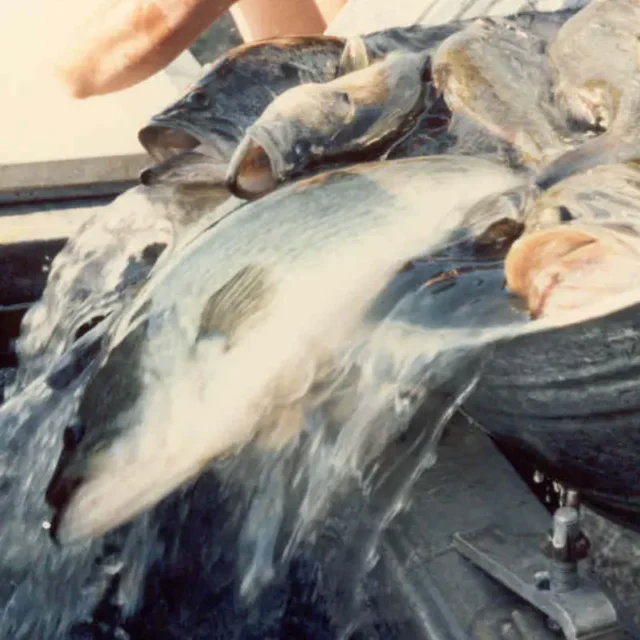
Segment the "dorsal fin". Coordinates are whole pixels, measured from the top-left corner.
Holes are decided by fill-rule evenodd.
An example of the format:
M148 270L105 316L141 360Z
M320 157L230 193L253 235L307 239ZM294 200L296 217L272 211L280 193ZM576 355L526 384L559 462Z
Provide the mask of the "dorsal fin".
M348 39L343 50L338 67L338 76L343 75L363 69L369 66L372 62L368 54L365 42L360 36L355 36Z

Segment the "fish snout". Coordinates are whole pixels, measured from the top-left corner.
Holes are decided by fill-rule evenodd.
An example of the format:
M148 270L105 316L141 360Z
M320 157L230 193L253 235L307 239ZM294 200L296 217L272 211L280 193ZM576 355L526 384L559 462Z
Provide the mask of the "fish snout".
M292 88L276 98L253 125L248 128L230 160L227 175L227 188L237 197L252 200L264 195L288 178L300 175L313 165L337 156L349 149L349 144L357 133L353 129L355 108L353 98L348 91L325 85L312 83Z
M270 157L265 148L251 136L246 135L234 153L229 163L225 178L227 189L237 197L248 200L253 200L275 189L279 182Z
M152 123L142 128L137 135L140 143L148 154L152 157L154 161L159 162L184 151L192 150L201 143L200 139L185 129L158 123L159 124Z
M624 232L593 225L574 225L567 223L530 233L522 237L514 243L505 260L505 274L508 288L514 293L526 299L531 316L536 318L593 305L605 297L637 287L637 283L640 276L640 246L637 237Z
M151 186L162 184L223 184L226 167L235 145L235 140L225 134L169 119L154 118L149 125L142 128L138 134L139 142L155 163L140 171L139 180L142 185Z

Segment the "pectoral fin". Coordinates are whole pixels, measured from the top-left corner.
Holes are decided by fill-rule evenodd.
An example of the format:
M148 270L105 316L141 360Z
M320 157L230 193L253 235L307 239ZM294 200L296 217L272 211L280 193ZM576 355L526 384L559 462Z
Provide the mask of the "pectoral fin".
M269 282L266 270L262 267L254 265L248 265L239 271L209 298L202 312L198 334L199 339L208 335L226 335L230 347L240 331L254 321L259 314L267 307L273 296L273 288Z

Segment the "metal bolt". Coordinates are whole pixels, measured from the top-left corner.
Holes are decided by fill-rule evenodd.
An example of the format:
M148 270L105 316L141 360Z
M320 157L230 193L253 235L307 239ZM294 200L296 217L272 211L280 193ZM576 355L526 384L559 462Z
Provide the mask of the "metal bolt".
M553 529L551 542L552 550L552 556L549 573L551 590L561 594L574 590L578 585L577 560L573 552L573 548L580 535L579 513L574 507L560 507L553 515Z
M580 532L578 511L572 507L565 506L557 509L553 516L553 530L552 543L554 548L558 550L565 550L578 536Z

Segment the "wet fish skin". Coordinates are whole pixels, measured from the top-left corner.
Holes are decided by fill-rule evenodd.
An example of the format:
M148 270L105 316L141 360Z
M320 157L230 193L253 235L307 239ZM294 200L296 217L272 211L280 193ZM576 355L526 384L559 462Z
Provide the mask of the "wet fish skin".
M368 305L392 275L442 233L443 240L457 217L462 220L479 197L522 185L522 177L496 163L476 158L434 157L366 164L323 174L289 185L235 212L190 242L180 254L165 262L122 316L112 336L110 350L80 404L79 416L86 433L52 478L48 493L56 512L53 536L63 545L101 535L145 510L198 474L216 457L234 452L255 437L261 416L303 398L316 374L358 326ZM178 372L194 371L194 359L205 367L207 386L200 411L171 418L169 408L162 404L170 395L164 385L179 384L182 392L197 400L197 385ZM158 387L145 388L149 380L161 381ZM248 300L239 292L255 292Z
M561 120L549 104L551 88L551 73L546 56L546 40L504 19L494 18L482 18L475 21L466 28L447 39L434 55L432 72L436 88L442 92L449 108L455 113L462 114L516 147L525 163L537 166L566 149L565 134Z
M607 0L594 0L563 26L551 46L549 55L555 72L555 99L569 118L600 133L559 157L543 169L535 180L539 188L546 189L570 176L603 164L616 164L639 158L640 72L637 35L640 31L640 5L632 0L613 1Z
M260 197L286 179L303 173L313 166L335 161L346 162L380 152L414 128L417 118L429 108L428 92L423 78L429 71L429 53L392 53L381 60L326 83L305 84L291 89L274 99L257 121L248 129L229 163L228 186L233 195L249 199Z

